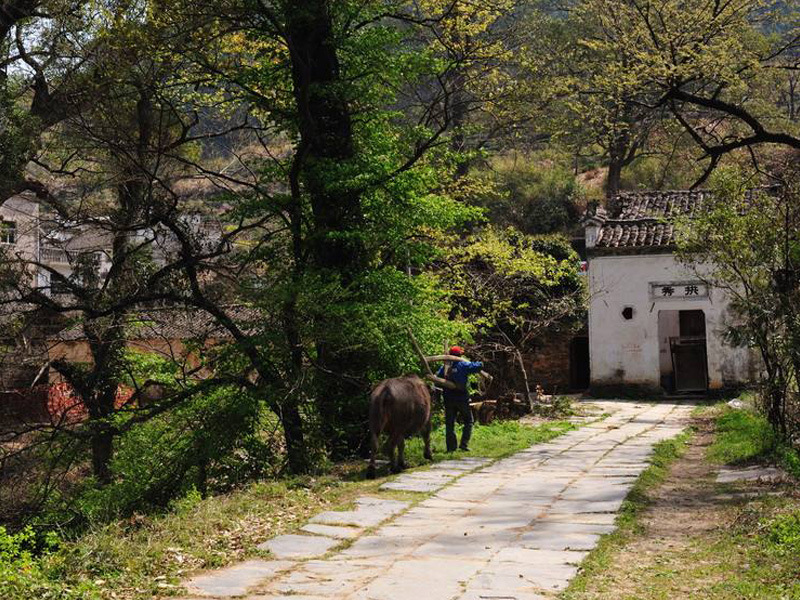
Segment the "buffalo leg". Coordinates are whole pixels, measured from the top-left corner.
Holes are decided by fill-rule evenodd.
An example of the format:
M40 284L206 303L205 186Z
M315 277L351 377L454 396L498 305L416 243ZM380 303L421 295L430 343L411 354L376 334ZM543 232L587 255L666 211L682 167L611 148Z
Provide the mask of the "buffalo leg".
M402 470L406 469L406 466L404 458L404 448L405 440L402 436L398 443L398 471L402 471Z
M395 453L395 449L400 450L400 442L397 436L392 435L389 440L388 447L389 445L389 451L390 469L392 473L397 473L401 471L397 454L400 454L400 452Z
M424 458L427 460L433 460L431 449L430 439L431 435L431 425L430 420L425 426L422 431L422 435L424 443Z
M375 462L379 444L379 436L375 433L371 431L371 445L370 462L367 471L367 479L375 479L376 475L376 466Z

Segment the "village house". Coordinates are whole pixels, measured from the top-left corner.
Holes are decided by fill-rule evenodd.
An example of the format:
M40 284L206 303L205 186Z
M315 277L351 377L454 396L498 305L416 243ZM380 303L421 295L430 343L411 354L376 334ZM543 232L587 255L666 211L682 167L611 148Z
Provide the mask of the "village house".
M73 275L77 261L91 260L101 275L110 268L110 240L107 234L100 229L66 222L51 213L43 211L35 195L24 193L6 200L0 207L0 248L6 260L25 265L33 285L48 294L59 294L65 291L64 281Z
M4 267L16 270L5 275L54 299L54 305L71 306L69 281L81 282L83 277L92 271L101 282L108 273L112 263L112 236L101 220L79 223L66 221L47 209L33 194L23 193L0 203L0 258ZM75 325L69 326L70 312L25 304L13 295L0 298L0 421L12 414L33 418L47 418L52 395L47 388L60 385L60 379L54 370L46 368L50 361L58 359L85 363L89 358L88 344ZM211 331L209 318L179 310L161 311L152 306L152 310L134 310L131 319L130 344L132 348L192 361L186 346L187 340L201 338L211 343L222 335L219 331ZM162 231L149 229L132 232L132 241L140 244L149 239L152 261L164 265L177 250L177 242ZM194 233L196 239L211 245L219 243L223 227L215 216L189 212L184 217L185 226Z
M731 345L726 339L725 331L732 321L729 299L724 291L709 286L695 268L681 263L675 254L675 217L690 215L708 196L708 191L649 191L621 193L609 202L607 208L597 207L589 211L584 221L588 260L589 318L588 322L591 388L595 392L696 393L739 387L755 379L759 368L757 357L750 349Z
M31 284L47 295L68 294L67 281L72 277L78 277L90 266L102 280L112 266L112 232L105 226L102 219L88 220L84 223L76 223L65 220L42 205L33 193L23 193L8 199L0 205L0 255L7 261L24 265L31 278ZM204 210L188 211L181 216L180 222L192 232L195 241L212 247L220 242L224 227L217 214L227 210L227 205L209 202L219 190L208 184L181 180L174 186L183 193L182 198L187 203L197 200L205 201ZM141 244L147 242L154 264L163 265L180 250L178 242L163 227L143 229L130 233L132 243ZM79 194L74 190L61 190L60 194L65 197ZM210 214L208 206L214 207Z

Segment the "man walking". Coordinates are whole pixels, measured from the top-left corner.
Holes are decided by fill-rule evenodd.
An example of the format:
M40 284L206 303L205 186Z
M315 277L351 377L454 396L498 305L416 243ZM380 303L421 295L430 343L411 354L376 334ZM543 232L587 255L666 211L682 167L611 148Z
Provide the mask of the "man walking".
M445 409L446 445L448 452L454 452L458 446L462 451L468 451L468 446L472 431L473 421L471 410L469 403L468 380L470 374L480 372L483 367L483 362L457 361L445 363L438 371L438 376L454 383L457 389L443 388L443 394ZM463 423L463 428L460 445L458 444L455 429L455 422L459 414ZM452 346L448 354L461 357L464 353L464 349L459 346Z

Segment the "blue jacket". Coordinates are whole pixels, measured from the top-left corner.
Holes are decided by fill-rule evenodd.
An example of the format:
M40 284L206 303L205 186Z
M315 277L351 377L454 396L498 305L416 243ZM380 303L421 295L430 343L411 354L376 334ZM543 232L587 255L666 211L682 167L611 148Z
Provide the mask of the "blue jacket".
M475 362L464 361L452 362L448 374L447 379L454 382L461 389L455 390L444 388L443 392L445 400L454 400L469 401L468 380L470 374L478 372L483 368L483 363L479 361ZM444 377L444 365L437 371L437 376Z

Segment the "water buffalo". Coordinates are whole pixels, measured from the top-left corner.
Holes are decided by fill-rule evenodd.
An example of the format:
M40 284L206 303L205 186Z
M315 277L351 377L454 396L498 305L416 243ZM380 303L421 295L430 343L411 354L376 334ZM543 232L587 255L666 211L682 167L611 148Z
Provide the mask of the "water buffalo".
M421 432L425 447L424 455L427 460L433 459L430 448L431 418L431 397L429 388L418 376L410 376L387 379L376 385L371 394L370 408L371 457L366 476L371 479L376 477L375 457L378 450L378 444L380 433L386 433L388 437L387 446L392 472L396 473L405 468L404 459L404 442L406 437ZM398 456L394 457L396 447Z

